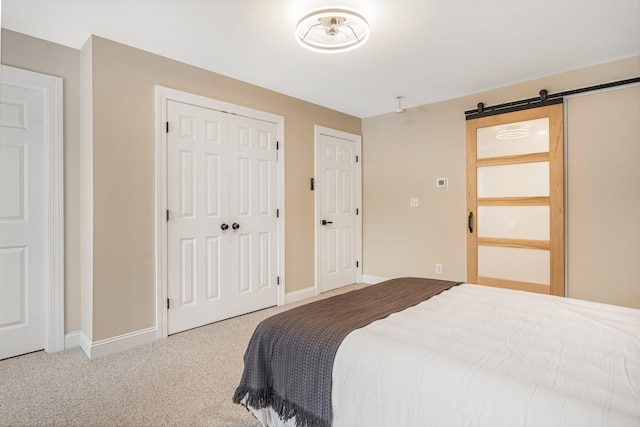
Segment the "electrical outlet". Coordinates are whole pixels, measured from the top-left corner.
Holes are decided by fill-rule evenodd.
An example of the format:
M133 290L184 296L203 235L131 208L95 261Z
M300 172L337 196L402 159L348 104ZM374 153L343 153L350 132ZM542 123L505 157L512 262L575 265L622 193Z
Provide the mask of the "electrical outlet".
M435 265L435 270L436 274L442 274L443 272L443 268L442 264L438 264L440 263L436 264Z
M418 198L410 198L410 207L417 207L419 206L419 202Z

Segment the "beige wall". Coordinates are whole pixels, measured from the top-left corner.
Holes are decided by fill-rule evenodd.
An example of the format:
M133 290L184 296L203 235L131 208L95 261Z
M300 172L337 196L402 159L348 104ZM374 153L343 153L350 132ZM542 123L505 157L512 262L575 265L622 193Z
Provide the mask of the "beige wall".
M92 37L93 71L93 206L94 210L93 263L93 341L154 326L154 130L154 92L156 84L280 115L285 118L285 200L286 224L285 231L286 293L314 285L313 194L306 185L313 174L314 125L318 124L360 134L360 119L321 107L98 37Z
M92 37L93 116L93 219L94 223L93 292L93 341L154 326L154 131L154 88L156 84L280 115L285 118L285 187L286 237L285 248L287 293L314 285L313 193L308 189L308 180L313 174L314 125L319 124L360 135L360 119L307 103L296 99L174 61L101 38Z
M80 52L10 31L2 30L2 64L64 77L65 220L65 332L82 330L94 341L153 326L154 285L153 280L153 148L154 88L157 84L285 116L286 275L287 293L314 285L313 194L307 186L313 171L313 128L315 124L363 135L363 216L364 232L363 263L365 275L387 277L411 275L434 276L434 263L444 264L443 278L465 280L465 125L463 111L474 108L479 101L488 105L534 96L542 88L555 92L640 75L640 57L582 69L448 101L412 108L402 115L389 114L361 120L353 117L97 37L92 38L91 51L84 51L82 72L90 90L82 94L82 102L92 108L81 113L94 119L83 125L83 144L80 143ZM81 240L95 253L81 253L80 213L81 195L81 159L93 183L83 190L83 213L93 208L87 228L94 231ZM83 270L93 282L81 298L81 256L90 258L92 270ZM436 177L449 177L448 189L435 189ZM409 197L419 197L420 208L409 209Z
M65 280L65 332L80 330L80 273L79 178L79 110L78 106L79 80L79 51L47 42L4 29L2 29L2 64L63 78L64 149L64 214Z
M492 90L451 100L409 109L405 114L389 114L363 119L363 223L364 231L363 262L365 274L385 278L408 275L435 277L435 263L443 263L443 279L466 280L465 129L464 111L474 109L479 101L490 105L537 96L541 88L553 93L633 77L640 75L640 57L634 57ZM449 177L449 188L435 189L435 180L439 177ZM409 208L409 197L419 197L419 208ZM637 276L629 278L626 287L637 287ZM570 290L579 295L579 284L575 283ZM640 159L631 157L637 169L640 165ZM607 124L603 123L596 126L607 128Z
M154 326L154 243L153 236L154 170L154 85L161 85L280 115L285 118L285 139L286 293L313 286L314 274L313 194L308 187L314 164L314 124L361 134L361 119L341 113L97 37L93 37L83 54L83 80L91 89L89 95L84 90L82 116L93 116L92 123L83 122L83 135L88 132L92 141L84 137L80 145L79 103L80 99L80 52L7 30L2 30L2 63L63 77L65 85L65 328L66 332L81 330L91 339L95 341ZM83 230L94 230L83 234L82 243L86 249L81 270L80 205L84 211ZM83 186L81 203L80 180L93 180L93 185ZM85 276L81 303L80 270ZM84 164L81 179L80 156Z
M94 188L93 169L93 119L92 42L90 38L80 52L79 71L80 69L79 90L80 119L79 128L80 132L79 153L79 179L80 203L76 208L80 214L80 277L81 294L80 303L81 331L87 339L92 340L93 334L93 245L93 192Z
M640 85L586 95L569 99L567 108L568 190L567 210L568 220L568 294L572 297L640 308L640 89Z
M465 133L463 109L460 102L446 102L408 109L404 114L388 114L363 120L363 262L364 274L388 278L400 276L434 277L436 263L443 264L443 278L460 279L465 277L465 231L464 226L466 211L465 200ZM445 189L435 189L437 177L448 177L449 187ZM419 199L419 208L408 207L411 196Z

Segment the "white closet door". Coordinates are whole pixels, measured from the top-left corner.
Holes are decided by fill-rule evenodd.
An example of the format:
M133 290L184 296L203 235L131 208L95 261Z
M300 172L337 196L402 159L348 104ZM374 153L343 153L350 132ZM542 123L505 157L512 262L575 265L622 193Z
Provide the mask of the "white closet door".
M229 253L229 266L233 271L229 292L231 293L230 310L237 315L267 307L277 305L277 264L278 221L277 216L277 129L274 123L233 115L230 119L230 146L229 203L230 210L231 234Z
M174 333L278 304L277 280L278 266L277 176L276 124L229 114L206 108L169 100L167 108L169 127L167 142L168 257L167 292L170 304L168 315L168 334Z
M170 125L167 142L167 179L169 220L167 224L168 246L168 297L170 301L168 316L168 334L174 333L220 320L229 317L229 307L225 300L224 284L231 281L231 272L224 260L225 235L230 231L221 230L229 218L227 177L228 173L228 114L169 100L167 114Z

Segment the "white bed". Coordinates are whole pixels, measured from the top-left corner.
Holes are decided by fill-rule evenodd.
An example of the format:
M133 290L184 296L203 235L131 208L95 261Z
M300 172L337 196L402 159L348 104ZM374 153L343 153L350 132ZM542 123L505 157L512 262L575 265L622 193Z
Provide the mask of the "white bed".
M640 426L640 310L570 299L468 284L462 284L409 308L349 333L340 346L334 360L332 393L333 427L380 426L609 426L613 427ZM295 418L283 423L270 409L252 410L266 426L295 426Z

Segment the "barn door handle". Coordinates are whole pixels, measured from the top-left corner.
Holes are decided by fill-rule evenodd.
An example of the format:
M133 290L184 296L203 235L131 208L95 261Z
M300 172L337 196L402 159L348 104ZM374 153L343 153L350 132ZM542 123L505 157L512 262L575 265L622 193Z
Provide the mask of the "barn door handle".
M473 212L470 212L468 218L468 228L470 233L473 233Z
M235 230L236 230L240 228L240 225L237 223L233 223L232 225L232 229Z
M228 229L229 227L229 225L225 223L223 223L222 225L221 223L221 228L223 231Z
M334 224L333 223L332 221L322 220L322 225Z

